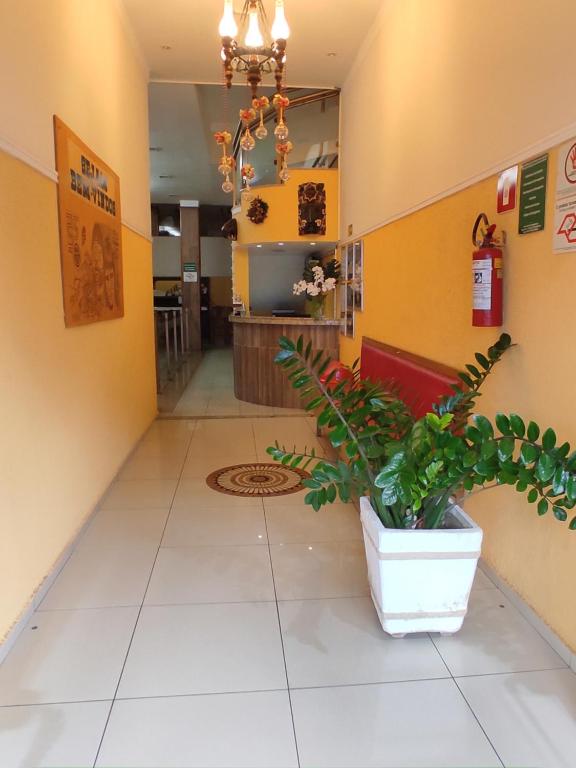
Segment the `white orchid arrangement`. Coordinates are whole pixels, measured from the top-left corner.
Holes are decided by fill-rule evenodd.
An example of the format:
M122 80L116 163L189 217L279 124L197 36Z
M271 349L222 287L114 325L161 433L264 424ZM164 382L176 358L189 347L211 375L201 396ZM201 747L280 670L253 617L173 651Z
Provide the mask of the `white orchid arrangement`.
M312 280L303 279L293 285L293 295L300 295L305 293L310 297L315 297L326 294L335 289L337 282L336 277L327 277L322 266L317 265L312 267Z

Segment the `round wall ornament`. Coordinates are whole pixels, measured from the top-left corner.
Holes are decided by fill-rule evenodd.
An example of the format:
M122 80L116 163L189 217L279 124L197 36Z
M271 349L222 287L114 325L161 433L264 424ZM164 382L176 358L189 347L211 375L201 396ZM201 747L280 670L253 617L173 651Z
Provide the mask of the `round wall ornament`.
M269 206L270 205L257 195L251 202L246 215L249 220L256 224L262 224L267 217Z

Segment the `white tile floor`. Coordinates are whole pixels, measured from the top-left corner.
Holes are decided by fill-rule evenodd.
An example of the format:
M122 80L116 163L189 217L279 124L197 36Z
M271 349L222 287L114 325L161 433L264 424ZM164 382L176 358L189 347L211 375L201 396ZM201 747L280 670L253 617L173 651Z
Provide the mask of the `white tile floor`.
M454 638L422 635L399 640L382 633L368 593L358 515L350 504L317 513L303 507L301 493L266 501L238 500L209 490L203 479L211 469L245 460L265 459L265 446L275 438L318 446L313 421L300 417L252 418L156 421L112 486L71 558L0 669L0 768L29 768L78 766L266 768L384 766L434 768L496 766L547 768L574 768L576 757L576 676L483 573L478 573L465 626Z
M165 411L166 415L175 416L179 418L211 417L270 416L285 414L292 411L253 404L241 401L235 397L233 387L233 356L231 348L209 350L203 353L202 359L191 380L171 411Z

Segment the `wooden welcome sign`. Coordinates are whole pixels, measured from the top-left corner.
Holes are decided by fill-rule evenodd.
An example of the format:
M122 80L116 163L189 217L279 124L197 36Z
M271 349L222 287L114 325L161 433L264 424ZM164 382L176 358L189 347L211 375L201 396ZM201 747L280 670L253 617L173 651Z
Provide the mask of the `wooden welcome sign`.
M123 298L120 192L119 177L86 146L58 117L54 116L56 163L59 178L58 197L60 245L65 326L72 327L122 317L124 313Z

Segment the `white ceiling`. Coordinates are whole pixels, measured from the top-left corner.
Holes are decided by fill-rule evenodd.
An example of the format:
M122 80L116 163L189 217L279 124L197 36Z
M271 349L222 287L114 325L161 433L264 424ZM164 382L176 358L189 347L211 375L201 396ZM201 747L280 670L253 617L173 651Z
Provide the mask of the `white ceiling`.
M150 70L150 146L161 149L150 153L152 201L156 203L174 203L181 199L196 199L205 204L229 205L232 198L221 191L222 177L217 173L218 150L211 134L218 130L235 130L239 108L246 106L249 91L239 75L235 78L236 85L227 91L222 84L220 41L217 30L224 0L122 0L132 29ZM341 85L358 49L384 0L285 0L286 15L292 30L288 45L287 86L331 87ZM274 0L263 0L270 19L274 16ZM244 0L234 0L235 11L240 12Z
M224 0L123 0L130 22L146 58L152 80L172 80L199 83L222 83L222 69L219 55L220 43L218 28ZM285 0L286 17L291 28L291 35L288 43L287 84L291 86L310 87L337 87L341 86L358 50L384 0ZM269 19L274 16L274 0L263 0ZM234 9L239 13L243 4L242 0L234 0Z

